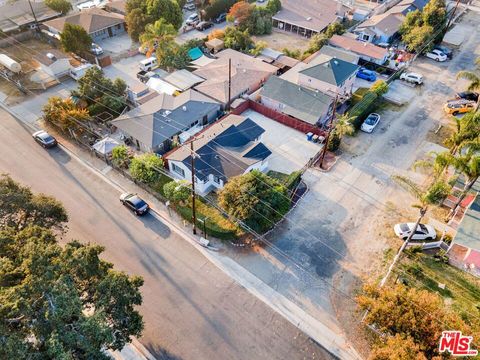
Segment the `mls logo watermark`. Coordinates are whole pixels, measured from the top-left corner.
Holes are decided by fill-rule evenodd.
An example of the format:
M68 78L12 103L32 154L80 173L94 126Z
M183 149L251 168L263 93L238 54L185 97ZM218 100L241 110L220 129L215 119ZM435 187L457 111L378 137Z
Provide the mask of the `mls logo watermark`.
M473 337L471 336L463 336L461 331L443 331L440 340L439 351L440 353L449 352L453 356L476 356L479 352L476 350L471 350L470 347Z

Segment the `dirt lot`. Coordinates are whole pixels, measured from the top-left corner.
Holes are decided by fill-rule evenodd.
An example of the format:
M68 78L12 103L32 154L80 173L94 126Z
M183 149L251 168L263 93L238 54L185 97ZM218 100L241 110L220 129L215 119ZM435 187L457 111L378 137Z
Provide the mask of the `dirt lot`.
M437 63L425 58L419 58L410 70L424 75L425 83L410 103L402 107L387 106L377 110L382 117L381 122L373 134L360 133L355 137L346 139L343 144L343 155L330 172L325 173L312 169L305 174L304 179L310 189L301 203L267 239L274 245L259 249L256 254L236 254L235 259L279 292L290 298L316 318L325 319L343 327L344 332L355 342L358 332L354 315L355 305L354 292L363 279L377 279L387 263L384 255L393 253L390 248L396 249L399 244L392 239L392 225L401 219L407 220L415 217L417 211L410 206L415 201L409 194L393 182L392 175L398 174L406 176L421 184L425 181L424 175L413 171L412 164L433 150L438 152L440 140L431 136L441 123L448 129L452 119L444 114L441 105L458 91L464 91L467 82L456 80L456 74L460 69L474 68L474 61L480 52L480 37L470 37L454 55L453 60L443 63ZM473 33L478 31L478 13L470 12L461 20ZM369 352L365 344L356 343L359 351Z
M292 33L277 30L273 29L272 33L269 35L256 36L252 36L252 38L255 42L260 41L266 41L269 47L276 50L281 51L285 48L292 50L306 50L308 46L309 39Z

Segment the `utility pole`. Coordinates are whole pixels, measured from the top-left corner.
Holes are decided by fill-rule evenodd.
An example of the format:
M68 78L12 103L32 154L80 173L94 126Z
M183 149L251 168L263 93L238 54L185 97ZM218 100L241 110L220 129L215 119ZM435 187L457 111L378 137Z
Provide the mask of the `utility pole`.
M323 166L323 163L327 150L329 140L330 136L333 126L333 122L336 115L336 111L338 99L338 92L335 97L333 112L328 124L327 135L325 139L324 146L322 150L322 152L320 160L320 168L324 167Z
M37 32L41 32L40 31L37 18L32 6L31 1L32 0L28 0L29 6L31 10L32 14L34 18L35 25L35 29Z
M459 4L460 0L457 0L456 3L456 4L453 10L449 20L448 21L445 31L447 32L451 23L453 19Z
M193 139L190 143L191 157L191 174L192 172L191 182L192 210L193 230L193 234L196 235L196 217L195 196L195 156L193 144Z
M228 112L230 110L231 96L231 58L229 58L228 78L228 97L227 108Z

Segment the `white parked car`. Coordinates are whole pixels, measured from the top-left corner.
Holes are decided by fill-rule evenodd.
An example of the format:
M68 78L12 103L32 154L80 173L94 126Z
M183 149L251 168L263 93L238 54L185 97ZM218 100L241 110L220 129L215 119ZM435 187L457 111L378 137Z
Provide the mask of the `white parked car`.
M192 26L197 25L200 21L199 15L196 13L194 13L189 16L186 21L186 24Z
M91 46L91 51L94 55L99 56L97 55L101 55L105 52L104 51L98 44L94 43L92 43Z
M437 237L435 229L431 225L419 224L413 236L412 235L412 240L433 240ZM394 227L395 234L401 239L406 240L415 226L415 223L403 223L399 224L396 224Z
M423 84L423 76L417 73L413 73L402 73L400 77L400 79L405 81L420 85Z
M368 133L372 133L375 127L376 127L380 120L380 115L376 113L371 113L365 120L361 126L361 130Z
M438 62L443 62L447 60L449 58L444 53L437 49L433 49L432 51L426 53L425 56L434 60Z

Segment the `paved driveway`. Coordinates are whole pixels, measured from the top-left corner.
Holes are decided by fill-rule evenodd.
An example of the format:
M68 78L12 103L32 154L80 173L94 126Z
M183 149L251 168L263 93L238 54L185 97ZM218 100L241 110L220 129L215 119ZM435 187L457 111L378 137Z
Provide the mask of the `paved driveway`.
M98 41L98 45L102 47L105 52L109 52L113 55L117 54L122 53L131 49L133 45L132 41L129 35L125 31L125 33L112 37Z
M269 164L269 169L288 174L294 171L300 170L309 160L312 157L321 149L321 145L307 141L305 134L266 117L261 114L251 110L246 110L242 115L250 118L267 131L263 135L262 142L272 151L272 155L268 158Z

